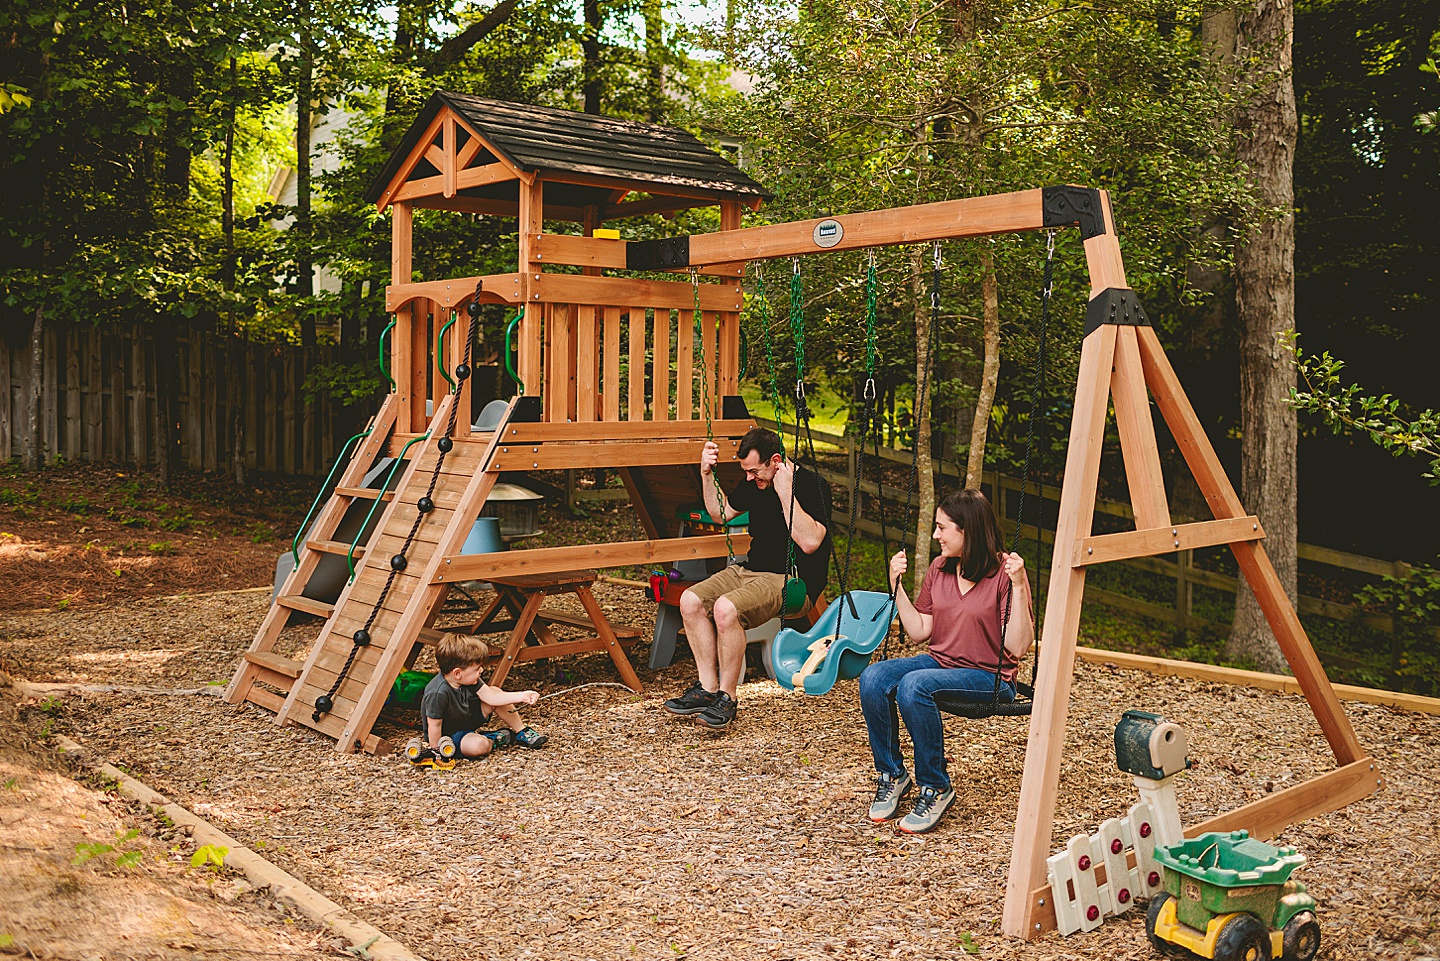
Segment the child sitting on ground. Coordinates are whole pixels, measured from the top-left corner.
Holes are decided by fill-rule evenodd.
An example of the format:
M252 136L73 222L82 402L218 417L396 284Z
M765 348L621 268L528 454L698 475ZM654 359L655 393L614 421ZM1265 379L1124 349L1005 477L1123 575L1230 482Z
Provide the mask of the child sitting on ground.
M530 690L512 693L484 684L480 679L483 662L490 652L485 642L473 636L446 633L436 646L435 657L440 673L426 685L421 699L421 720L427 746L439 752L443 738L452 740L459 756L475 758L487 755L495 748L517 743L526 748L540 748L549 738L525 724L513 704L534 705L539 699L537 692ZM500 721L505 727L494 731L480 730L492 716Z

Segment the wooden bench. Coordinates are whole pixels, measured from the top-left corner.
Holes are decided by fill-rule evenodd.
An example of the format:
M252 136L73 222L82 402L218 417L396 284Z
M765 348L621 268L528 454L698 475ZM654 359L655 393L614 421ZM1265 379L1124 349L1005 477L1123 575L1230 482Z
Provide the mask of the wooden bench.
M591 590L597 575L593 570L577 571L495 577L487 578L497 595L470 630L474 634L510 632L505 649L496 662L490 685L500 687L513 666L517 663L563 655L602 651L608 652L627 687L638 693L644 689L621 645L633 643L642 633L639 629L622 625L610 625ZM545 609L541 607L548 596L575 593L586 613L586 617ZM568 640L558 639L549 627L554 623L594 630L594 636Z

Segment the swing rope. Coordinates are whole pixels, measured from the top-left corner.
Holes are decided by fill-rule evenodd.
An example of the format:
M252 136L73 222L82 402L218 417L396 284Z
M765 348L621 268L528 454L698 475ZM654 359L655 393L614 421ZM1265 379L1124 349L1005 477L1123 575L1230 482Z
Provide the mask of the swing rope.
M691 267L690 272L693 295L693 308L692 321L700 343L702 408L705 420L707 445L714 442L712 400L717 385L710 382L709 367L706 359L704 322L700 299L700 290L697 268ZM721 509L721 517L711 519L720 524L724 532L727 551L727 566L733 563L735 555L728 522L724 515L726 511L726 503L718 475L718 457L717 463L711 473L711 479L716 494L717 504ZM718 355L719 339L718 315L715 342ZM716 372L718 381L719 366L717 357Z

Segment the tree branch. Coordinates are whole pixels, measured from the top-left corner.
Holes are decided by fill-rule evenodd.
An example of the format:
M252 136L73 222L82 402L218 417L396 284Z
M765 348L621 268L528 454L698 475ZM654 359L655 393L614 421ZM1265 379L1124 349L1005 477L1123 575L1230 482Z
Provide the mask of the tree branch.
M428 72L432 75L438 73L459 60L475 45L511 18L519 0L502 0L482 18L473 23L460 33L443 43L429 65Z

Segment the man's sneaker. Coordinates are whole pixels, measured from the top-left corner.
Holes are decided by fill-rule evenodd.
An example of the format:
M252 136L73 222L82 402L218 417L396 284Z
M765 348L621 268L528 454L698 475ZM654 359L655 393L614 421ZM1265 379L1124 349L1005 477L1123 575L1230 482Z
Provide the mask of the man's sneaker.
M898 826L902 832L910 834L926 833L934 828L955 798L953 787L942 791L930 786L922 786L912 812L899 821Z
M714 702L696 715L696 724L715 731L725 731L735 719L738 707L737 701L722 691L714 695Z
M514 733L514 741L521 746L530 749L540 748L548 742L548 736L541 733L531 727L527 726L520 731Z
M664 709L673 715L686 716L698 714L715 704L720 692L707 692L701 683L697 681L685 693L678 697L666 700L663 705Z
M913 781L907 772L897 777L881 772L877 779L877 786L874 800L869 810L869 819L879 824L895 817L902 799L913 788Z

